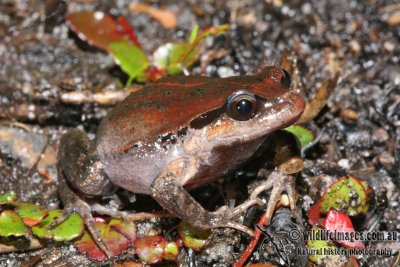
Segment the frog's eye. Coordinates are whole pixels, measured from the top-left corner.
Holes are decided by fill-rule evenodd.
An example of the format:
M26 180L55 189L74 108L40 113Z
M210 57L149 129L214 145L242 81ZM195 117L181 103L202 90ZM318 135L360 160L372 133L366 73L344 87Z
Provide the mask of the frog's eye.
M251 118L256 114L257 110L257 100L255 96L251 94L247 93L239 93L233 95L228 99L227 108L227 112L230 117L236 120L244 121L249 119Z
M281 83L284 87L289 88L291 83L291 79L290 75L286 70L282 68L282 72Z

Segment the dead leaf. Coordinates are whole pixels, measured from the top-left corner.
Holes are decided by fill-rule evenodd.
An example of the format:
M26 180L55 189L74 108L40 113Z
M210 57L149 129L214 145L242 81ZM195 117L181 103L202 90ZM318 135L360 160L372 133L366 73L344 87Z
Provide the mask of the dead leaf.
M340 109L339 114L340 117L354 121L358 120L359 116L359 115L355 110L347 108L342 108L344 109Z
M94 92L87 90L83 91L79 91L65 92L61 94L61 101L65 103L72 104L77 104L77 105L85 103L95 103L104 106L111 106L116 104L120 102L128 96L132 92L138 91L138 90L142 89L142 86L138 85L129 87L119 90L102 90Z
M337 72L334 77L334 78L324 81L320 88L318 90L316 94L307 104L305 110L303 114L298 121L298 123L306 122L315 118L324 106L326 103L331 94L334 90L336 86L340 74L341 73Z
M164 9L157 9L145 4L133 3L132 2L129 6L130 10L131 10L138 13L144 13L151 17L152 18L160 22L164 28L171 29L175 28L177 24L177 19L176 14L171 11Z
M400 23L400 12L396 12L392 14L387 18L386 22L391 26L394 26Z

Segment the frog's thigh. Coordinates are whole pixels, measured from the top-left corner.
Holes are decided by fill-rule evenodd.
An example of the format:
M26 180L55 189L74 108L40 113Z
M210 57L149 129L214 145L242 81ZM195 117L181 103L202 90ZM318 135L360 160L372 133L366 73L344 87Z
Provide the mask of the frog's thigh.
M60 175L60 179L65 178L71 186L85 194L90 195L105 195L113 192L114 187L104 171L96 150L94 146L87 137L85 133L77 129L72 129L62 136L59 147L57 168Z

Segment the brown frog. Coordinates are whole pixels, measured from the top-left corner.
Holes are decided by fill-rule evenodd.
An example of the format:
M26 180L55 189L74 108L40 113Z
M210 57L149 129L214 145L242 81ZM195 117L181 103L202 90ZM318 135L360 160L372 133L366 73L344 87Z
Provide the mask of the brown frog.
M95 140L91 143L84 133L76 129L68 131L61 139L58 154L58 164L60 195L65 206L63 215L56 223L62 222L71 212L77 212L84 218L85 222L96 241L109 257L113 255L102 241L91 214L91 207L85 201L83 196L95 196L111 194L117 186L136 193L149 194L166 210L196 226L204 228L230 227L245 231L247 228L232 219L252 205L264 203L256 197L262 191L272 189L267 209L269 220L273 213L275 205L283 191L288 193L292 210L295 205L294 173L301 170L301 165L290 163L287 154L297 156L297 152L287 146L281 153L277 145L281 143L277 131L295 122L305 109L305 102L296 92L289 90L290 77L286 71L278 67L269 66L256 75L242 76L217 79L197 76L169 77L148 85L141 90L131 94L106 116L101 123ZM186 191L221 177L242 165L266 144L272 142L275 147L277 167L260 186L256 188L247 201L234 209L210 212L206 210Z

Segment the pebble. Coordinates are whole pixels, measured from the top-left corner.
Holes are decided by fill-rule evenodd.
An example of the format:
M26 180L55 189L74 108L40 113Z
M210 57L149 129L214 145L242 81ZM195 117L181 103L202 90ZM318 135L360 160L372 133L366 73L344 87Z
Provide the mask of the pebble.
M378 141L382 143L388 140L389 139L389 135L387 131L386 130L382 128L378 128L373 131L373 137Z
M387 169L391 169L395 163L395 158L389 152L385 151L380 154L378 158L380 164L384 166Z
M350 169L350 164L348 159L341 159L338 161L338 165L342 168L347 170Z

